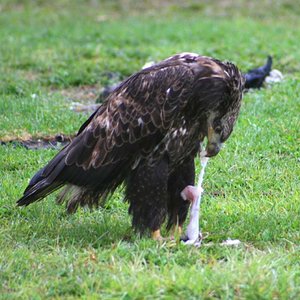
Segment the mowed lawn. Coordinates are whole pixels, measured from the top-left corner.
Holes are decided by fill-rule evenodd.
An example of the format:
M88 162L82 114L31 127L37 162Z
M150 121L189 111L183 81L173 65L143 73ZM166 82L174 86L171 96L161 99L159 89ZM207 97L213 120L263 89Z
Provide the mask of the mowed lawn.
M147 237L141 238L131 230L127 207L121 189L113 195L103 208L91 212L80 210L73 215L67 215L63 207L55 204L55 195L51 195L42 201L26 208L18 208L15 204L34 173L58 152L53 149L28 150L17 145L0 145L0 299L296 299L300 299L300 87L300 11L298 1L211 1L184 1L155 1L142 3L133 1L40 1L11 1L0 1L0 140L5 141L62 134L73 135L90 114L71 110L74 101L86 104L94 103L102 87L127 77L150 61L158 61L179 52L189 51L234 62L244 71L263 64L268 54L273 55L274 67L284 73L284 80L267 88L251 91L245 95L240 116L233 133L220 154L209 162L206 174L200 222L205 239L201 248L186 247L179 242L156 243ZM223 246L219 244L228 238L241 240L241 245L237 247Z

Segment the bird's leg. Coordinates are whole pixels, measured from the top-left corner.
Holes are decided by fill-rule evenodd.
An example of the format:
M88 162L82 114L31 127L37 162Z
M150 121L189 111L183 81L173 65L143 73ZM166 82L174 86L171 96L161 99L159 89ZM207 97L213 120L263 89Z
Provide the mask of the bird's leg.
M162 240L159 230L164 222L167 214L167 203L168 197L167 190L168 168L168 162L165 160L160 161L153 166L139 165L127 179L126 182L125 198L128 199L129 204L129 213L132 214L132 226L141 232L147 231L151 233L153 239L158 240Z
M160 229L157 229L159 230L152 231L151 235L153 240L160 241L164 240L163 239L160 232Z
M185 201L184 199L189 198L189 195L182 197L181 193L185 188L185 187L194 185L195 181L195 169L194 158L195 157L191 156L182 163L177 166L176 167L169 176L168 181L168 218L167 229L170 229L170 239L177 240L181 238L182 230L182 226L186 220L189 210L190 205L189 201Z

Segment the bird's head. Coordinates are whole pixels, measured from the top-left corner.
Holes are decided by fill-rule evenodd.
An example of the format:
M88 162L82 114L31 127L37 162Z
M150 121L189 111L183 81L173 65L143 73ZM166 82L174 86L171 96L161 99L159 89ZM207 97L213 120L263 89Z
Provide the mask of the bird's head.
M207 143L205 151L205 156L212 157L217 155L221 149L223 144L229 137L232 132L237 117L237 113L231 111L222 116L214 116L208 120L207 137Z
M241 106L242 94L244 87L245 79L236 66L228 62L226 63L222 63L222 71L213 79L213 88L208 85L206 89L201 90L203 94L202 93L200 98L204 104L200 105L201 108L205 107L205 126L202 126L204 122L200 123L202 128L204 128L205 134L202 134L202 142L205 136L207 139L207 144L202 156L211 157L217 155L221 149L224 142L228 139L231 134Z

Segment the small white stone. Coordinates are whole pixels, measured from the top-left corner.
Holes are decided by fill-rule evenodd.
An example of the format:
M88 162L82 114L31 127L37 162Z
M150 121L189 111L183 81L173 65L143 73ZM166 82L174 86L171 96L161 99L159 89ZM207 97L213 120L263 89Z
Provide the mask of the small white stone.
M237 239L232 240L232 238L231 240L230 238L226 240L221 243L222 246L237 246L241 244L241 241Z

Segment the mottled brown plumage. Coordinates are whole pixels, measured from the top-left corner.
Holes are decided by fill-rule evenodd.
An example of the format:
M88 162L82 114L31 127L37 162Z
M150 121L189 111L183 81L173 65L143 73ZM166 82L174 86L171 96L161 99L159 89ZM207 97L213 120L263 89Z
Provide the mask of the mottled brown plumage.
M66 201L69 213L75 211L78 206L96 206L118 187L121 183L125 183L125 196L130 204L129 211L133 216L133 226L141 231L158 229L168 216L168 227L177 223L182 224L185 220L189 205L180 197L180 193L185 186L194 184L194 158L204 138L208 137L207 156L215 156L220 149L220 145L229 137L238 114L240 106L244 81L238 69L232 63L224 63L214 59L189 53L182 53L174 56L133 75L119 85L83 125L71 143L63 149L42 169L33 177L25 191L23 197L18 201L18 205L26 205L43 198L54 190L66 185L59 197L58 202Z

